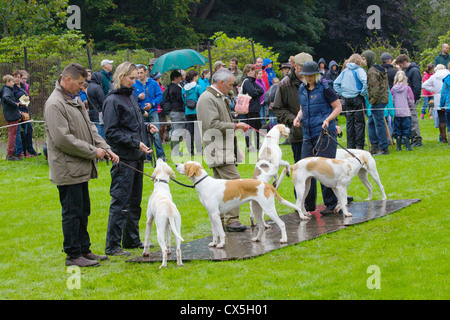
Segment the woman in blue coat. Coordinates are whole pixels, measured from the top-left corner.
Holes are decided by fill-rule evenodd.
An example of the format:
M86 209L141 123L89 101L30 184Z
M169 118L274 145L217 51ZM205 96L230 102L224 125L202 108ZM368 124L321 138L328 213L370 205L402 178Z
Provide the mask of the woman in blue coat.
M341 113L342 107L338 95L326 80L322 80L317 62L309 61L303 65L303 69L301 73L304 77L304 83L299 87L300 110L294 122L294 126L300 127L300 120L303 127L302 159L307 157L316 156L328 158L335 158L336 154L337 146L336 142L327 135L321 135L323 129L327 129L329 134L336 140L337 133L334 119ZM337 199L332 189L321 185L323 198L326 209L321 211L322 215L332 214L337 204ZM305 207L307 211L314 211L316 206L317 189L315 179L311 179L311 186L308 195L305 200Z

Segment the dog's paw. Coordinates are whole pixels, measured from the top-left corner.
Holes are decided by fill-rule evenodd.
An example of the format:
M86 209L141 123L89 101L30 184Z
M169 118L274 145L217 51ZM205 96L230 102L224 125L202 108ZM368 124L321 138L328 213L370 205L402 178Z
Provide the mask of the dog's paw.
M271 229L273 227L269 225L264 223L264 226L266 230L269 229Z
M261 240L257 238L259 237L254 237L250 240L253 242L258 242Z
M301 213L299 213L299 215L302 220L306 220L310 219L311 214L309 213L305 214Z
M280 244L284 244L287 243L287 239L282 239L284 238L280 239Z
M210 242L208 245L208 247L216 247L217 245L217 243L215 242Z
M216 248L220 249L224 248L225 243L224 245L224 243L221 243L217 244Z
M347 217L352 217L352 213L349 212L345 213L344 211L344 216Z
M143 257L148 257L151 255L147 252L144 252L143 255Z

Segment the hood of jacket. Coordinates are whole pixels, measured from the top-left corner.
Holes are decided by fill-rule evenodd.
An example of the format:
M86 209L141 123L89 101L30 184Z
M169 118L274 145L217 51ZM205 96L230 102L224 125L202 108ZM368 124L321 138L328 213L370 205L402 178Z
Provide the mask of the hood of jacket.
M359 68L360 68L362 67L354 63L347 63L346 65L346 69L347 68L351 70L355 70Z
M449 86L450 84L450 74L448 75L442 80L443 82L448 84Z
M398 83L394 85L392 89L393 89L394 92L398 93L402 93L407 91L408 90L408 86L401 83Z
M197 85L198 84L194 81L191 82L184 85L186 86L183 87L185 91L188 91L195 88Z
M320 65L320 63L324 63L325 69L329 69L328 68L327 64L324 58L320 58L318 62L318 65Z
M103 76L101 72L94 72L93 74L92 72L91 79L91 83L93 83L97 84L101 86L102 84Z
M419 67L415 62L411 62L410 65L405 71L409 71L413 69L414 68L418 69L420 73L420 69Z
M3 95L4 90L8 90L6 89L10 87L7 87L9 86L3 85L0 90L0 97L4 96ZM11 87L10 89L12 90Z
M382 73L386 73L387 72L385 68L377 64L374 64L373 67L374 68L378 71Z
M270 59L268 58L267 58L263 60L263 67L265 67L269 64L274 62Z
M130 88L126 88L128 87L121 86L120 88L111 90L108 94L107 96L109 96L115 94L120 94L124 95L129 96L132 94L135 89L133 86Z
M336 72L338 71L339 67L339 65L335 62L337 61L332 60L329 65L328 68L329 66L329 70L333 71L332 67L335 66L337 66Z
M367 64L367 68L370 69L375 63L375 55L373 51L369 50L365 51L360 55L363 56L366 60Z
M450 74L450 71L447 69L444 69L436 71L434 75L435 79L439 80L443 81L442 80Z

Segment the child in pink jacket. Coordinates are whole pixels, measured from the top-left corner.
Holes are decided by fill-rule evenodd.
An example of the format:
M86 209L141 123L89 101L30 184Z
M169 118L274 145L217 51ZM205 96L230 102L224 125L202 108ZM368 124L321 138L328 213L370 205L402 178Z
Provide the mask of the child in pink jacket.
M408 85L408 80L405 73L402 71L398 71L394 79L394 85L391 91L395 111L394 124L394 132L393 136L397 141L397 151L401 151L401 145L402 137L406 137L406 149L409 151L413 150L410 145L411 131L411 110L414 106L414 95L411 88Z

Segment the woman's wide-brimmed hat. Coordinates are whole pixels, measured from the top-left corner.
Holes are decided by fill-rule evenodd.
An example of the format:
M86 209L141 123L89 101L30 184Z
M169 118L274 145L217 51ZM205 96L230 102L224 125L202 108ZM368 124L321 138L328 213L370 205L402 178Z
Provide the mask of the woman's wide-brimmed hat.
M320 73L318 64L316 62L312 61L308 61L303 64L302 72L301 70L300 74L303 75L312 75Z

